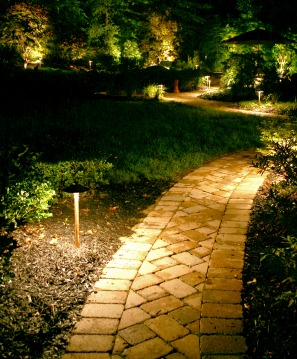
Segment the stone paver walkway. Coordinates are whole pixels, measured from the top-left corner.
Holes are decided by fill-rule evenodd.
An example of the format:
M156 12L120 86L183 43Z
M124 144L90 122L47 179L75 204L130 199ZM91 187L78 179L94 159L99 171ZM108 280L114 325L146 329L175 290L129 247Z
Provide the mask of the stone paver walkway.
M210 108L222 111L234 112L239 113L254 115L261 116L273 116L268 112L262 112L260 106L258 110L248 110L239 108L234 102L217 101L211 100L206 100L200 97L200 95L208 91L204 90L199 90L190 92L170 93L165 93L164 100L171 101L175 101L187 104L188 105L205 108ZM283 115L272 114L274 117L283 117Z
M264 180L250 164L253 153L242 152L220 158L205 165L186 176L161 197L144 220L133 228L133 236L123 239L123 244L107 265L86 302L63 359L153 359L157 358L176 359L212 359L243 358L247 348L242 332L243 326L243 315L241 299L243 262L246 233L252 202L257 190Z

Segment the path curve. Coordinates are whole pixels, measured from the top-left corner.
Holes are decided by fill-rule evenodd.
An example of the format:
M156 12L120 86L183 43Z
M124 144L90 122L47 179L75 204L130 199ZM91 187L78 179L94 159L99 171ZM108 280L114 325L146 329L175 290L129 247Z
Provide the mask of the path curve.
M283 116L281 115L273 114L259 111L245 110L235 106L237 105L233 102L217 101L211 100L207 100L200 97L201 94L205 93L205 91L196 90L198 91L187 92L173 93L165 93L164 98L165 101L174 101L182 103L185 103L189 105L207 108L210 108L223 111L234 112L239 113L250 114L260 116L272 116L274 117L279 116Z
M129 237L121 239L123 244L106 266L86 302L63 359L149 359L164 358L169 359L244 358L247 348L243 332L243 317L241 293L242 287L242 273L247 226L254 196L264 180L251 165L251 161L254 156L254 152L241 152L222 157L206 164L184 177L162 196L150 210L145 218L133 228L133 234Z

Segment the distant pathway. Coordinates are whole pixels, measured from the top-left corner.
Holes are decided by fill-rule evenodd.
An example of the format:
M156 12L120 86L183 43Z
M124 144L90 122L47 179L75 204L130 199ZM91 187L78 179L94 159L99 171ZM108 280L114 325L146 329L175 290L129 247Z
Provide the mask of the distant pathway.
M261 116L279 116L281 115L274 114L258 111L245 110L240 108L236 106L234 102L229 102L219 101L207 100L203 99L199 96L206 91L193 91L191 92L169 93L165 93L164 99L168 101L174 101L188 104L189 105L195 106L215 109L225 111L249 114Z
M86 302L63 359L154 359L158 358L175 359L217 359L226 358L243 359L247 348L242 332L243 328L243 315L241 294L246 234L253 198L264 179L250 164L253 152L241 152L220 158L209 163L187 175L166 192L149 211L147 217L133 228L133 233L130 237L122 238L123 244L107 265Z

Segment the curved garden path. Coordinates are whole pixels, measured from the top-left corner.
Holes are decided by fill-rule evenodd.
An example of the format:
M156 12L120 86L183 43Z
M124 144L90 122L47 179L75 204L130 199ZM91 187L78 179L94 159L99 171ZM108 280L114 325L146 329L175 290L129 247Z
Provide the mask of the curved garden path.
M268 112L261 112L261 108L257 111L246 110L238 108L235 103L231 102L216 101L203 99L199 96L207 91L198 91L187 92L173 93L166 93L163 98L168 101L175 101L195 106L215 109L224 111L237 112L261 116L272 116L272 114ZM273 116L281 116L279 115L273 114Z
M129 237L121 239L123 243L121 247L106 266L99 280L95 283L92 294L88 297L63 359L147 359L164 358L168 359L231 358L237 359L244 358L247 349L243 332L243 317L241 293L246 233L253 199L264 178L250 165L254 152L240 152L222 157L206 164L184 177L160 198L149 210L146 217L133 228L133 234Z

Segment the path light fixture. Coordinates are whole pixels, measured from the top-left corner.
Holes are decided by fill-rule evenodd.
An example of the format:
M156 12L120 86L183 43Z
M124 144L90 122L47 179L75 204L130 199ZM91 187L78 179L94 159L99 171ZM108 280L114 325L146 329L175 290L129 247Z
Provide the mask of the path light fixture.
M81 185L77 184L73 184L63 189L63 191L69 193L73 193L74 199L74 232L75 244L76 248L80 248L79 231L79 193L82 193L88 191L89 189Z
M205 76L206 85L209 89L210 88L210 84L211 80L210 81L210 76Z
M261 94L265 91L258 90L260 91L256 91L258 94L258 105L260 105L261 101Z
M158 87L158 92L159 98L163 98L164 96L164 85L163 84L159 84Z

